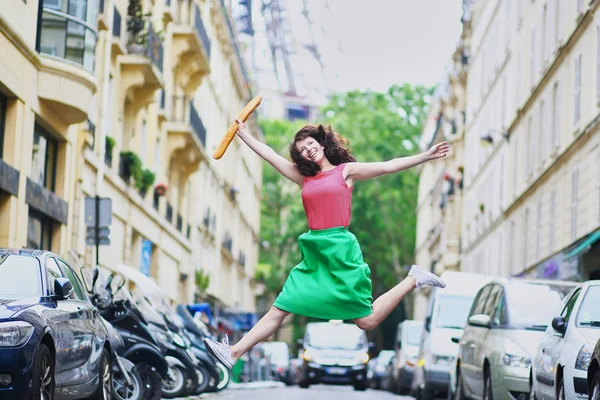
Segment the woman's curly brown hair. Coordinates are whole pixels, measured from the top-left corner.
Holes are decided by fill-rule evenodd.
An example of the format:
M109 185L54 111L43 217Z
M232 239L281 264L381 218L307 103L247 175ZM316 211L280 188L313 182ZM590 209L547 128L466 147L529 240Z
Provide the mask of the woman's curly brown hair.
M307 125L297 132L290 146L290 157L297 167L300 174L304 176L315 176L322 169L316 162L306 159L301 155L296 146L297 142L310 136L323 146L325 155L331 164L336 165L349 162L355 162L356 160L348 146L348 141L340 135L332 130L330 126L326 127L322 125L315 126L311 125Z

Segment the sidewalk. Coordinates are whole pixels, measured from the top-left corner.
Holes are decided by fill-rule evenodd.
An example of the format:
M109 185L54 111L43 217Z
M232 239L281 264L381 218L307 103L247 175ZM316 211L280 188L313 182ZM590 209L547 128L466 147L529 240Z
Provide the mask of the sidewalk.
M221 392L215 393L210 393L202 394L199 396L192 396L184 398L178 398L174 400L196 400L208 398L212 396L218 395L222 393L226 393L228 391L249 390L253 390L269 388L279 388L287 386L284 383L276 381L259 381L261 382L238 383L231 382L225 390Z

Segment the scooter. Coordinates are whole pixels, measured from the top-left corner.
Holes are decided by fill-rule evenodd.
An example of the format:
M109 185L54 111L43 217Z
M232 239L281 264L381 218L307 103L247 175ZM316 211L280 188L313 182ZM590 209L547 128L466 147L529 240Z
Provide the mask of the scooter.
M135 379L132 387L119 381L113 384L115 396L118 400L136 399L132 397L136 392L135 378L139 378L139 399L148 400L160 400L162 394L161 390L162 380L167 377L168 365L160 350L156 339L149 329L146 321L133 302L126 290L121 290L124 285L124 280L113 292L112 285L114 274L110 275L101 294L96 285L100 272L95 268L93 274L93 291L92 300L100 311L101 316L110 323L113 328L114 334L121 338L122 344L114 348L123 363L127 364L126 368Z
M208 330L199 322L195 320L185 306L180 304L175 307L177 315L184 327L187 335L190 339L198 358L207 364L211 370L211 377L206 392L217 392L226 388L230 381L230 371L221 363L216 361L208 352L204 343L203 339L210 336Z

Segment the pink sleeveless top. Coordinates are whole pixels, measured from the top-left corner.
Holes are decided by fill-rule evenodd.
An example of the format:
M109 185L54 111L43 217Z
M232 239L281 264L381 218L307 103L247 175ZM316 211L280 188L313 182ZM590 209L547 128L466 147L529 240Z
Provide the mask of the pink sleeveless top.
M351 216L352 188L348 187L344 179L343 174L344 168L346 164L341 164L328 171L320 172L315 177L303 177L302 200L308 221L308 225L311 230L318 230L336 227L349 227Z

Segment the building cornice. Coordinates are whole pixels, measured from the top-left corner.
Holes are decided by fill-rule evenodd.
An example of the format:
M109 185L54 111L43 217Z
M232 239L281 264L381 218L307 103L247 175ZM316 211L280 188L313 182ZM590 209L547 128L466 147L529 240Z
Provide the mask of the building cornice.
M38 69L39 69L42 63L39 54L27 44L23 38L11 28L11 23L6 19L7 18L0 13L0 30L23 55Z

